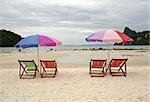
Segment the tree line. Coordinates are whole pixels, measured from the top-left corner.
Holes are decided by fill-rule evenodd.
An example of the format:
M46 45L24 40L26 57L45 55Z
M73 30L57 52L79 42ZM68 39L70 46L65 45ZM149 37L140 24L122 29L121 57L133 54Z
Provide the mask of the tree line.
M0 47L14 47L16 43L22 39L22 37L20 35L16 34L13 32L6 30L2 29L1 31L0 29Z

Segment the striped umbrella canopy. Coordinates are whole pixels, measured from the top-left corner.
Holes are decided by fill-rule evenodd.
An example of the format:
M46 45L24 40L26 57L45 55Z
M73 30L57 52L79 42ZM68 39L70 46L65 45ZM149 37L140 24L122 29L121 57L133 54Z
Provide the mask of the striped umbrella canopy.
M108 30L104 32L99 32L95 33L88 37L86 39L87 42L98 42L111 43L115 43L126 42L133 41L133 39L132 39L128 36L121 32L114 30Z
M44 46L56 46L61 45L61 42L51 37L46 36L42 35L33 35L26 37L18 42L16 45L16 47L25 48L33 47Z

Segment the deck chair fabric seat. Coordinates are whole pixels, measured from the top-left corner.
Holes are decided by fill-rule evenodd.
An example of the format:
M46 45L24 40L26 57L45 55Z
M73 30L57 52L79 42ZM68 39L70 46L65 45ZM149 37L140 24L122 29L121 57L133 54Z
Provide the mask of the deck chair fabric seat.
M34 79L36 75L36 71L38 71L37 65L35 64L34 60L18 60L19 64L20 64L19 71L19 75L20 79L30 79L30 78Z
M58 70L57 69L57 64L55 60L40 60L41 66L41 73L40 71L41 78L46 77L55 77Z
M93 64L92 63L92 68L102 68L104 63L104 61L100 60L92 60Z
M55 68L56 66L56 65L55 61L42 61L43 64L45 68Z
M104 77L105 75L105 73L104 68L106 64L106 60L96 59L91 59L89 66L89 73L91 76L92 77Z
M32 71L33 70L34 71L36 69L35 64L31 62L32 63L28 62L22 62L25 64L28 71Z
M126 63L128 59L127 58L125 59L112 59L109 64L108 67L109 71L110 69L110 74L113 76L125 76L126 78L127 70Z

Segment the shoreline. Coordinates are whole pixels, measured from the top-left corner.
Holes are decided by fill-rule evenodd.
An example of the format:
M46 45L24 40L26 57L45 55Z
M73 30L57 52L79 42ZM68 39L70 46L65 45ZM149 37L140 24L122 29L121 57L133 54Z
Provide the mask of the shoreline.
M58 63L59 68L88 68L89 66L89 61L92 59L106 59L109 61L113 58L128 58L128 62L127 65L130 66L149 66L150 64L150 50L74 50L60 51L56 51L52 50L52 51L43 50L39 50L39 59L46 59L48 60L55 59ZM22 52L14 51L12 51L4 53L0 53L0 69L9 68L18 68L18 59L27 60L31 60L31 59L35 60L36 63L38 63L37 60L38 59L37 56L38 55L36 50L32 50L28 51L29 50L23 50ZM109 59L108 56L108 51L109 53Z
M113 51L114 50L137 50L150 51L150 47L148 45L148 48L110 48L112 47L108 48L101 48L103 47L95 48L96 47L90 48L63 48L59 47L61 48L57 47L55 48L43 47L39 47L39 50L44 51L50 52L53 51L99 51L103 50L101 51L109 50ZM17 52L15 51L19 52L26 51L28 52L33 51L38 49L36 47L34 48L19 49L18 49L14 47L0 47L0 53L6 53Z

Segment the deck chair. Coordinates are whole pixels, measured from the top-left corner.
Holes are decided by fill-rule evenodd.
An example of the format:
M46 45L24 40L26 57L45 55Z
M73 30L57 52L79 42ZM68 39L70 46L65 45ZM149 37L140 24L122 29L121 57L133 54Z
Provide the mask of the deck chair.
M19 75L20 79L34 79L36 75L36 71L38 71L39 73L37 66L34 61L35 60L18 60L19 64L20 64L19 71Z
M110 69L110 74L113 76L125 76L126 77L127 72L126 63L128 59L112 59L109 64L108 67L109 71ZM123 68L124 65L124 70ZM107 71L107 70L106 69L106 71Z
M105 75L104 67L106 66L106 60L92 59L91 60L89 66L89 73L91 76L92 77L104 77Z
M40 69L41 67L41 73L40 71L41 78L46 77L53 77L54 78L55 77L57 72L58 72L57 68L57 64L55 60L40 60L41 65Z

